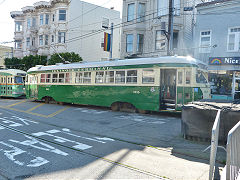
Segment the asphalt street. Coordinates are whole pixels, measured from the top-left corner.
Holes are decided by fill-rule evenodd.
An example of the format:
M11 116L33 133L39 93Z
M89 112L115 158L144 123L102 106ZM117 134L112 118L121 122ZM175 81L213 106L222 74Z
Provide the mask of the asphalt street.
M0 99L0 175L1 179L112 179L192 179L206 179L208 172L208 161L200 158L174 153L175 148L181 149L183 141L180 136L181 124L180 118L176 117L149 114L145 115L123 112L114 112L105 108L70 105L46 104L39 102L35 102L23 99ZM203 149L205 145L193 144L189 142L185 142L184 146L193 149Z

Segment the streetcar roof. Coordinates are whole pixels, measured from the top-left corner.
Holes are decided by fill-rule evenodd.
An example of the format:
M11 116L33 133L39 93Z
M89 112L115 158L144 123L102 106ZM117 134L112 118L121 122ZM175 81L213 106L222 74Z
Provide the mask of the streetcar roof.
M100 67L104 67L123 66L137 65L156 64L187 64L201 66L207 67L207 64L203 63L203 62L191 57L177 56L164 56L166 57L142 58L132 59L116 60L108 61L88 62L83 62L67 64L59 64L47 66L38 66L30 68L27 72L46 71L50 70L69 69L88 68Z
M0 69L0 74L7 74L15 76L25 76L26 74L26 72L21 70L15 69Z

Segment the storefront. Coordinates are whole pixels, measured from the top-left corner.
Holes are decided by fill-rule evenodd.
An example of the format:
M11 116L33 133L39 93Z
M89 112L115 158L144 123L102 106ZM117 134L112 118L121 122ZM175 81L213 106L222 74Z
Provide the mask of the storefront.
M239 99L240 97L240 57L210 57L209 60L209 82L211 85L211 91L213 99L228 99L226 100L235 99Z

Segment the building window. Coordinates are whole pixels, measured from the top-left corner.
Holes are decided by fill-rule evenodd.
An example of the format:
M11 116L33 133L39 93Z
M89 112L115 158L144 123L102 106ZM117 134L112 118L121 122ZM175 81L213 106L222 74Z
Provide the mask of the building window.
M64 32L58 32L58 43L65 43L65 37L66 33Z
M43 35L40 35L39 38L39 45L42 46L43 44Z
M54 43L54 35L52 35L52 43Z
M102 23L102 27L107 29L109 26L109 20L110 19L106 18L103 17Z
M169 14L169 0L158 0L157 3L157 16L164 16ZM180 15L180 0L174 0L174 15Z
M49 23L49 14L46 14L45 17L45 24L48 25Z
M43 19L44 21L43 17L44 18L42 13L40 16L40 25L43 25Z
M181 4L180 0L174 0L174 15L179 16L180 14L180 6Z
M54 23L55 19L55 14L52 14L52 20Z
M210 53L211 49L211 31L203 31L201 32L200 33L200 42L199 53Z
M48 35L45 35L45 45L48 45L49 37Z
M59 21L66 21L66 10L59 10Z
M30 37L27 37L26 41L26 45L28 49L30 46Z
M15 25L15 32L21 32L23 27L22 26L22 22L16 22Z
M137 51L138 53L142 53L143 51L144 37L144 35L142 34L138 34L137 37Z
M133 34L128 34L126 37L126 52L133 52Z
M163 31L159 30L156 31L155 47L156 50L164 50L166 46L166 38Z
M36 18L32 18L32 27L35 27L36 25Z
M228 42L227 47L228 51L239 51L240 49L240 27L236 28L230 28L228 32Z
M134 20L135 9L135 5L133 2L132 4L128 4L128 9L127 14L128 12L127 17L127 21L129 22Z
M22 41L20 40L16 40L15 43L15 49L22 49Z
M145 3L140 3L139 2L138 7L137 22L143 22L145 19Z
M31 19L29 17L27 20L27 29L30 29L31 25Z

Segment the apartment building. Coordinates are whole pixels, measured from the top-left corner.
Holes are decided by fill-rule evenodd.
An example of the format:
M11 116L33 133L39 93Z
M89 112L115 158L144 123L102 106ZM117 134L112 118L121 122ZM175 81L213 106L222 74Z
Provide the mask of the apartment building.
M20 58L29 55L43 55L50 56L51 54L63 52L73 52L77 53L82 57L84 61L88 61L105 60L109 58L109 52L104 52L102 45L105 31L110 33L110 27L111 23L118 24L121 22L120 17L120 12L116 11L113 9L109 9L78 0L50 0L49 2L43 1L36 2L33 6L29 6L23 7L21 11L15 11L10 13L15 22L15 30L14 34L15 46L15 51L14 56ZM114 29L113 44L113 58L119 58L120 54L120 29Z
M209 79L212 86L212 94L219 94L227 96L234 98L237 92L240 99L240 30L239 12L240 4L240 0L217 0L198 4L197 6L196 23L194 31L194 44L195 50L194 57L201 60L209 65Z
M0 68L4 68L5 67L4 63L4 59L7 58L12 58L13 56L13 48L8 46L4 46L0 45Z
M167 55L167 50L168 42L167 38L168 30L169 4L169 0L123 0L123 13L122 20L123 24L121 40L121 58L128 57L132 57L136 56L140 57L163 56ZM193 37L194 15L194 5L198 1L178 0L174 0L174 4L173 33L173 45L172 43L173 50L170 54L185 55L193 55L192 42Z

